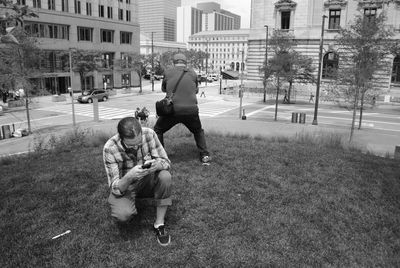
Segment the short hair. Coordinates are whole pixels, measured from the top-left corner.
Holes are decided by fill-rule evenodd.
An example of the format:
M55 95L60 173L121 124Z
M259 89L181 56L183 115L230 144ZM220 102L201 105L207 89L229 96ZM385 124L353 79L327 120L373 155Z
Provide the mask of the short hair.
M179 54L175 54L173 57L173 60L174 64L179 64L177 63L186 64L187 62L187 60L185 55L181 53L177 53Z
M126 138L127 138L131 139L136 137L141 134L142 130L141 124L139 122L136 118L132 117L125 117L119 121L117 128L121 139Z

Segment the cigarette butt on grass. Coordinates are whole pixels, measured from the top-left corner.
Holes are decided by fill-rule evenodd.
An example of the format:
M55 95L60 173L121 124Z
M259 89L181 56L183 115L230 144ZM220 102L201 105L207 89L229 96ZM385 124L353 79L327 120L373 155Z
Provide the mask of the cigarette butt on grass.
M56 239L60 237L70 233L72 231L69 230L65 231L66 232L60 234L53 237L52 236L52 240Z

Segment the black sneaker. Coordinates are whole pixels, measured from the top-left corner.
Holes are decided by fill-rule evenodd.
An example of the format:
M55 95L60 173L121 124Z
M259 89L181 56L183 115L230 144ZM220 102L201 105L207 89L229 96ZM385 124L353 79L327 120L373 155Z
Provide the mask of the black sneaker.
M157 228L154 227L154 231L155 231L158 243L162 246L167 246L170 244L171 240L171 239L170 235L166 232L165 227L164 225L161 225Z
M211 159L211 157L206 155L201 158L202 165L208 165L206 166L210 165Z

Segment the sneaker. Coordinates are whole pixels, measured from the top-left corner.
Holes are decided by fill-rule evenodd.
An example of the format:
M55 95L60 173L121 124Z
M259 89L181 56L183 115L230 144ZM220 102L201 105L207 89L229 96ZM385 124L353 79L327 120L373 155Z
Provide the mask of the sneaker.
M158 243L162 246L167 246L170 244L171 240L171 239L170 235L166 232L165 227L164 225L161 225L157 228L154 227L154 231L155 231Z
M211 157L206 155L207 156L203 156L201 159L202 165L210 165L211 159Z

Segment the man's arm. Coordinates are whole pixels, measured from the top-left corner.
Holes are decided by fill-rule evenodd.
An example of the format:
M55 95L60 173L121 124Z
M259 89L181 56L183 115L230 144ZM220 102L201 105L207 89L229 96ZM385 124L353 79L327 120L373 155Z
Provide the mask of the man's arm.
M147 129L146 138L146 143L148 147L147 149L150 154L155 161L153 165L154 166L156 167L156 170L166 170L170 169L170 161L164 148L158 138L155 132L151 129Z

